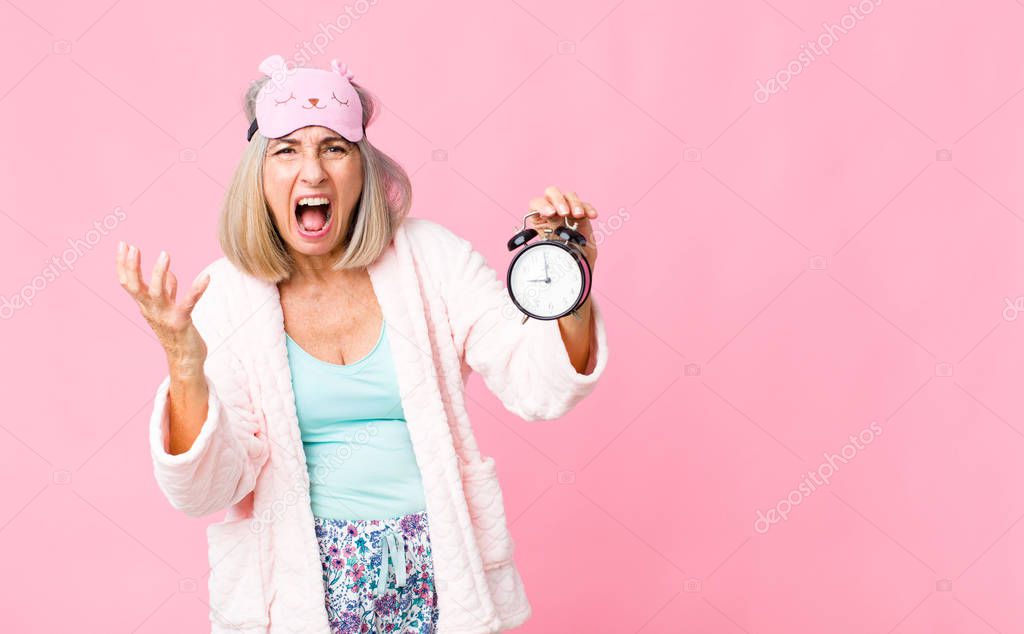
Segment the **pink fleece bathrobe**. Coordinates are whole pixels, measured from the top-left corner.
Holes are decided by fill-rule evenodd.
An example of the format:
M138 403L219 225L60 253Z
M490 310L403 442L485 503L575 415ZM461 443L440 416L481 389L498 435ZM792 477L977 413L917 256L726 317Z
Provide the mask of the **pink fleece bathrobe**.
M493 633L521 625L532 613L513 555L514 544L508 529L494 459L479 452L465 407L464 381L474 369L509 411L526 420L550 420L562 416L593 390L608 360L605 325L595 297L591 297L595 328L588 367L582 375L572 367L556 321L523 320L496 274L470 243L435 221L407 217L383 255L367 269L389 330L401 397L415 456L422 473L432 543L441 634ZM193 313L194 323L209 347L204 373L209 389L208 416L190 451L175 456L167 453L169 376L158 387L150 423L150 442L156 480L173 507L198 518L228 508L227 518L208 527L212 632L329 634L318 547L308 495L309 481L291 384L278 287L240 272L224 257L207 266L212 281Z

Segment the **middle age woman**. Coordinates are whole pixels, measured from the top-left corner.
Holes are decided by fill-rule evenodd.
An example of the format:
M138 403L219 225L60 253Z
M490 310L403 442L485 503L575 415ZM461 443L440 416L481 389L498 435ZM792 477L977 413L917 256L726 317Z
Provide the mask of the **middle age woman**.
M573 316L521 324L521 313L508 311L507 291L471 244L435 221L408 217L412 190L404 170L365 138L376 107L372 96L335 60L331 70L286 68L282 57L270 56L259 67L268 76L253 84L246 97L250 142L235 173L220 216L220 240L225 256L208 266L177 303L177 280L163 251L144 282L139 248L120 243L116 260L120 283L135 299L165 349L170 372L158 389L151 422L152 451L158 483L173 505L197 517L229 507L228 519L209 528L211 620L215 631L269 632L276 623L310 632L422 632L499 631L520 625L531 611L514 564L493 462L477 451L465 412L463 386L469 370L477 370L508 409L526 419L551 419L565 413L592 390L607 361L604 323L591 295ZM590 223L598 211L574 194L552 186L528 203L537 228L572 218L589 241L585 252L593 268L597 258ZM319 604L313 609L311 552L316 554ZM306 503L279 504L297 489Z

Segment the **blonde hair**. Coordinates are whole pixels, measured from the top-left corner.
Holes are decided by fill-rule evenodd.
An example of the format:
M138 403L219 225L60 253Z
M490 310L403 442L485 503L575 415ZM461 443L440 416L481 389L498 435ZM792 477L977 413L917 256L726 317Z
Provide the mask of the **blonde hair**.
M294 269L294 263L272 219L272 214L263 191L263 167L269 140L257 131L243 153L227 190L220 213L218 234L221 247L226 257L240 270L266 281L276 283L289 278ZM364 267L374 262L390 244L395 232L409 212L412 197L411 182L405 170L395 161L370 143L365 132L377 113L377 102L373 95L353 81L363 109L363 138L356 143L363 166L363 185L361 193L343 240L344 252L332 266L333 270ZM272 78L264 77L252 83L244 98L244 107L248 122L253 119L258 90Z

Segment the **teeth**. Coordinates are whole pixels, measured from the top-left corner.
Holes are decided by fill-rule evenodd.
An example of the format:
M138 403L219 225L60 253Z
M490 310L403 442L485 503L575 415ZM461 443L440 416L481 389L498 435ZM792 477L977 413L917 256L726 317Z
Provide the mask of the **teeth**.
M318 205L329 204L329 200L325 197L307 197L299 200L297 204L300 205Z

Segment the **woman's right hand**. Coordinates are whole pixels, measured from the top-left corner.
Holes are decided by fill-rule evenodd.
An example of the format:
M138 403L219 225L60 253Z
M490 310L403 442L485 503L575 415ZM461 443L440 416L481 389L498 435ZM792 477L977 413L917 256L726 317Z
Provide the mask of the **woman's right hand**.
M148 286L142 278L140 267L141 253L134 245L128 246L122 241L118 243L117 258L117 271L120 284L139 304L142 314L164 348L172 374L202 376L207 350L206 345L191 319L192 310L209 285L209 274L204 274L195 280L183 304L176 304L177 279L169 269L169 255L162 251L153 268Z

